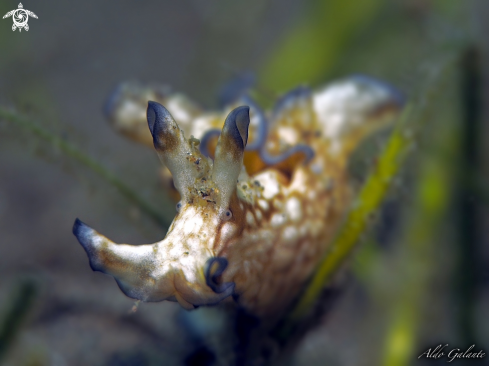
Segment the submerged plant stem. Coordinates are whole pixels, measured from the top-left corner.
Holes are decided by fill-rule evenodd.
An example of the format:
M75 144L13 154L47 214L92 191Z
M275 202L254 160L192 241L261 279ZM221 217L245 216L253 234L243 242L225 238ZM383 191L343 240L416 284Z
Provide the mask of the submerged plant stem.
M25 317L31 309L35 299L37 291L36 284L30 280L23 280L16 291L16 293L10 306L7 310L4 318L0 323L0 360L3 359L15 338Z
M417 98L406 106L398 121L394 130L388 140L385 149L379 157L376 165L368 177L338 234L329 247L325 255L302 293L288 314L274 332L278 339L284 341L295 331L300 321L311 309L313 305L337 271L350 255L363 232L364 233L370 218L380 206L399 170L412 142L412 131L416 129L416 121L421 120L420 115L424 113L427 102L433 98L443 77L456 63L459 48L455 47L447 52L440 61L439 65L434 72L427 76L424 86L420 90Z
M371 216L380 205L399 169L404 153L412 140L399 126L404 126L406 121L411 115L412 105L407 105L401 115L397 127L392 133L383 152L380 156L374 169L368 177L353 207L349 213L335 240L331 244L329 249L313 275L305 290L302 294L293 308L274 332L280 341L285 341L295 330L300 321L307 313L323 291L326 285L351 253L360 236L365 230Z
M325 284L331 277L349 254L366 226L372 213L378 208L399 168L401 166L400 161L406 148L411 141L400 129L396 129L392 134L383 153L380 157L373 172L369 176L358 197L356 204L349 214L343 226L311 280L307 288L289 316L290 322L296 322L306 313L324 288ZM411 107L407 106L400 119L405 120L410 114Z
M482 83L480 52L475 45L466 50L461 59L461 67L460 94L462 105L463 128L461 132L462 156L460 181L458 209L460 213L459 265L457 277L460 306L458 324L461 337L468 345L476 342L476 331L474 321L475 300L477 295L477 285L478 269L484 266L481 260L479 245L482 241L480 237L481 230L479 223L478 210L480 203L472 198L474 187L478 188L475 178L471 179L476 184L472 184L470 177L477 177L481 164L481 138L482 132L481 123L483 106L481 97Z
M166 229L169 225L169 220L158 212L151 204L137 194L133 189L128 186L114 174L109 171L102 165L92 158L86 155L80 150L61 138L51 133L39 125L20 115L3 107L0 107L0 118L6 120L31 133L38 138L48 143L53 147L60 149L64 153L71 158L75 160L98 175L108 183L116 188L118 192L128 200L134 204L145 214L149 217L157 224L164 227Z

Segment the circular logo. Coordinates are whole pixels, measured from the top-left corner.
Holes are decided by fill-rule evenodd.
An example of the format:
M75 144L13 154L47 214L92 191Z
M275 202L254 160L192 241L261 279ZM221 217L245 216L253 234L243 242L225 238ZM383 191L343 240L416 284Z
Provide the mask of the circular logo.
M28 20L28 13L23 9L17 9L13 14L12 18L15 25L16 26L20 28L25 26L27 24Z

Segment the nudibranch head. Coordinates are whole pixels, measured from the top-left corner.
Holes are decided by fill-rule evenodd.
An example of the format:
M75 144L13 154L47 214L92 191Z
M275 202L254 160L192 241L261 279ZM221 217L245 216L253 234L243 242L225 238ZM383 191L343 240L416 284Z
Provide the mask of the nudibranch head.
M231 111L226 119L218 141L214 161L202 155L198 147L200 141L192 137L186 140L183 132L166 108L155 102L148 102L147 120L155 148L160 158L172 174L175 186L181 196L176 216L164 240L150 245L131 245L114 243L77 219L72 230L87 253L92 269L113 276L122 290L127 296L145 301L177 300L185 308L216 303L233 294L234 284L223 282L221 277L227 266L227 260L217 255L224 245L240 234L239 229L245 219L244 206L239 201L236 189L237 179L242 172L244 151L248 140L249 107L243 105Z

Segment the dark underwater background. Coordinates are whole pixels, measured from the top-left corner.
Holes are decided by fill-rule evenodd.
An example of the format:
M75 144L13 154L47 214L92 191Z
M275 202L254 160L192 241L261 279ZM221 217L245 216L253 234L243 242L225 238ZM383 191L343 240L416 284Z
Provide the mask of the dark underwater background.
M117 242L140 244L161 240L174 214L174 204L162 188L158 175L159 161L153 150L129 141L110 128L102 108L116 85L128 80L169 85L207 109L218 109L223 98L247 87L264 108L270 108L282 93L302 84L317 87L352 74L367 74L388 82L404 93L413 112L401 127L412 138L389 189L350 256L338 296L327 312L319 315L304 336L268 362L275 365L429 365L447 362L417 357L438 344L489 351L489 213L488 35L489 2L482 0L363 0L359 1L311 0L53 1L28 0L22 4L39 17L29 19L29 31L12 31L12 18L0 19L0 364L8 366L66 366L89 365L132 366L173 365L238 365L234 348L235 328L217 307L187 312L170 302L137 304L122 294L111 277L92 272L85 253L70 230L77 216ZM354 187L359 191L393 131L389 128L362 144L349 163ZM0 15L18 7L15 1L0 0ZM455 360L453 364L486 365L488 358L480 360ZM146 203L158 211L159 221L147 214ZM248 360L246 364L264 364L259 360Z

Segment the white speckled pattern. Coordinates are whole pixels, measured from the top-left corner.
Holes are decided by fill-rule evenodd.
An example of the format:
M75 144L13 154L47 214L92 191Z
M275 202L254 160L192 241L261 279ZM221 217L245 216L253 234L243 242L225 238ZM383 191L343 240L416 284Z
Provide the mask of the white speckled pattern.
M352 151L364 137L391 119L400 109L399 95L383 84L364 77L355 77L338 82L315 93L302 92L287 96L269 117L268 136L264 147L271 156L279 155L296 144L305 144L315 152L314 158L306 164L299 153L276 164L267 164L256 151L245 151L249 119L243 119L245 109L235 109L229 115L218 142L208 148L214 161L200 154L197 140L187 139L191 134L199 138L207 130L222 126L223 114L203 112L182 96L153 93L140 86L136 92L127 86L116 99L111 124L135 140L152 145L155 138L158 154L172 173L182 204L164 240L153 244L136 246L116 244L80 222L75 223L74 232L87 252L93 269L112 275L128 296L147 301L175 299L186 308L219 302L233 294L240 305L256 315L264 317L279 317L298 293L324 253L351 200L346 164ZM142 134L140 106L148 103L137 99L138 94L152 97L166 105L176 121L169 114L154 123L153 134ZM259 124L257 111L252 109L251 141L258 139ZM215 257L228 265L222 273L206 265Z

